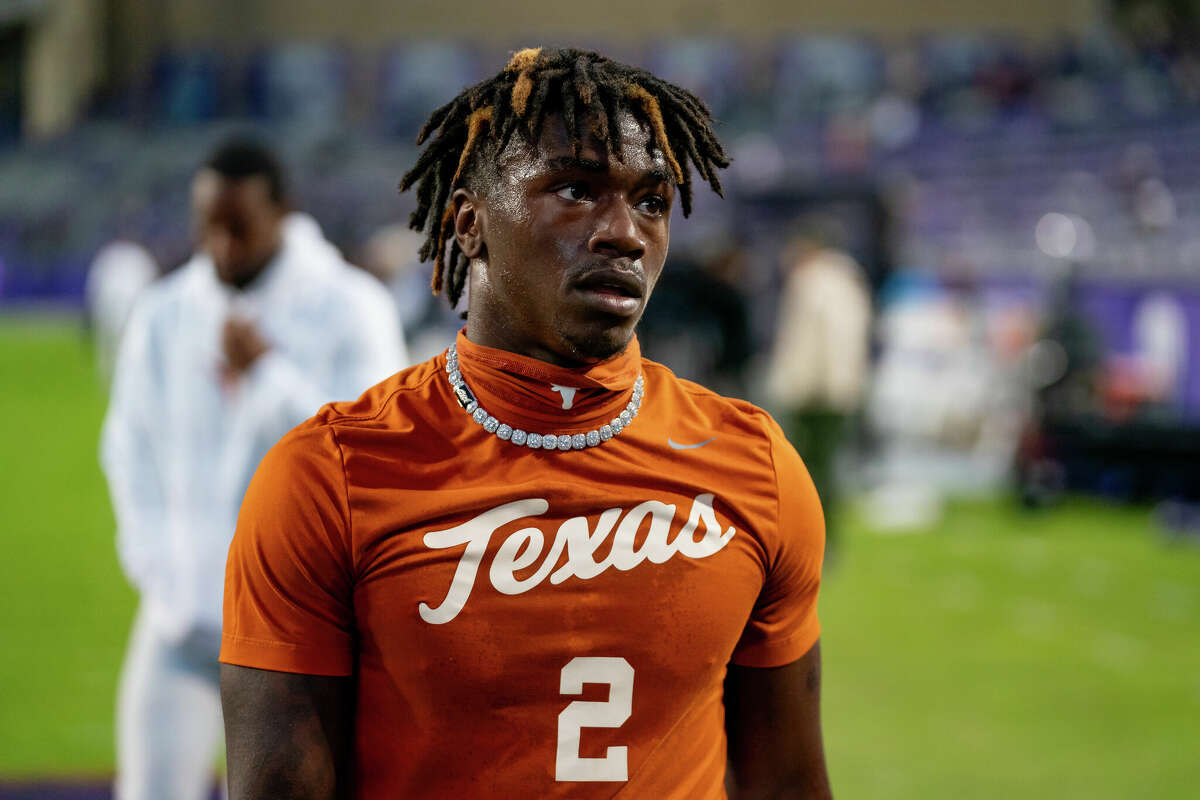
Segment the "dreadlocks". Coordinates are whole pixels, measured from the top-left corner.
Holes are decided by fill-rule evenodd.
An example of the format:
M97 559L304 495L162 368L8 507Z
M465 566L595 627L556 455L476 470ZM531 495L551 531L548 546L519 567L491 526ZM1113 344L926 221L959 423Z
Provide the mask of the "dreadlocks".
M661 151L677 184L684 216L690 215L692 198L691 165L718 195L722 193L717 171L730 163L714 133L710 111L698 97L639 68L624 65L587 50L535 48L518 51L502 72L469 88L431 114L416 138L418 146L433 138L399 184L402 192L417 184L417 207L410 218L410 228L427 233L420 254L421 261L434 260L433 290L436 295L445 288L452 307L458 304L469 272L469 261L454 240L453 191L479 177L480 166L491 162L517 133L533 144L539 140L543 119L556 112L562 116L575 156L579 155L586 122L595 138L605 143L606 153L620 159L622 142L617 121L620 110L628 110L649 125L654 145Z

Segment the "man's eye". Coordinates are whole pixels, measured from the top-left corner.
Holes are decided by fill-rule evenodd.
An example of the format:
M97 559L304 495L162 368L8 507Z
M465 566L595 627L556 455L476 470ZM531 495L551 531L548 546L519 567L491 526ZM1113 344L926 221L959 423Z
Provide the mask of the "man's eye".
M582 201L590 198L586 184L581 183L573 183L562 186L554 194L564 199L574 201Z
M667 201L662 197L658 195L652 195L640 201L639 206L646 212L651 214L658 215L665 213L668 208Z

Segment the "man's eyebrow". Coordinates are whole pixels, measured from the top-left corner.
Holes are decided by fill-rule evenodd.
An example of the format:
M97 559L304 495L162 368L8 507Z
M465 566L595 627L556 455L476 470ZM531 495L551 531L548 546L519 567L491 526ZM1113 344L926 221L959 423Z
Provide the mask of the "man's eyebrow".
M657 168L652 168L644 173L640 182L648 184L665 183L674 184L672 176L665 170Z
M568 156L562 156L546 160L546 168L551 171L565 171L576 170L588 172L605 172L609 169L606 164L597 160Z
M549 158L546 162L546 169L551 172L570 171L579 171L595 173L604 173L608 171L608 165L598 160L567 156ZM663 169L653 168L644 172L638 182L643 184L674 183L669 173Z

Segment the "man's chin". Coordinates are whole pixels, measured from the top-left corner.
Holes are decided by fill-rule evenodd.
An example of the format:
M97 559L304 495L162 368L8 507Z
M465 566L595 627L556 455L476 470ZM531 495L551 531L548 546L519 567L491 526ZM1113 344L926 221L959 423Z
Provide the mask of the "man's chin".
M626 347L634 335L634 326L622 324L617 326L591 326L581 329L560 331L563 340L570 350L570 358L581 363L593 363L605 360L621 353Z

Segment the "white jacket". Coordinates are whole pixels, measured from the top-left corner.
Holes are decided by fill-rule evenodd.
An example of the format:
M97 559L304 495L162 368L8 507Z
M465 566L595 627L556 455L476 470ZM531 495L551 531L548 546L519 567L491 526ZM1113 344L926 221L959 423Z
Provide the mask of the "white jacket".
M210 258L199 255L143 293L127 325L117 359L110 403L102 432L101 461L109 483L118 525L118 551L123 570L141 593L152 624L167 636L181 636L196 627L220 627L225 560L242 497L262 456L282 435L332 400L349 400L406 365L407 355L395 308L387 291L374 278L344 263L330 244L320 248L289 225L280 253L248 290L236 292L218 281ZM253 320L272 347L234 384L223 382L221 338L224 322L232 313Z

